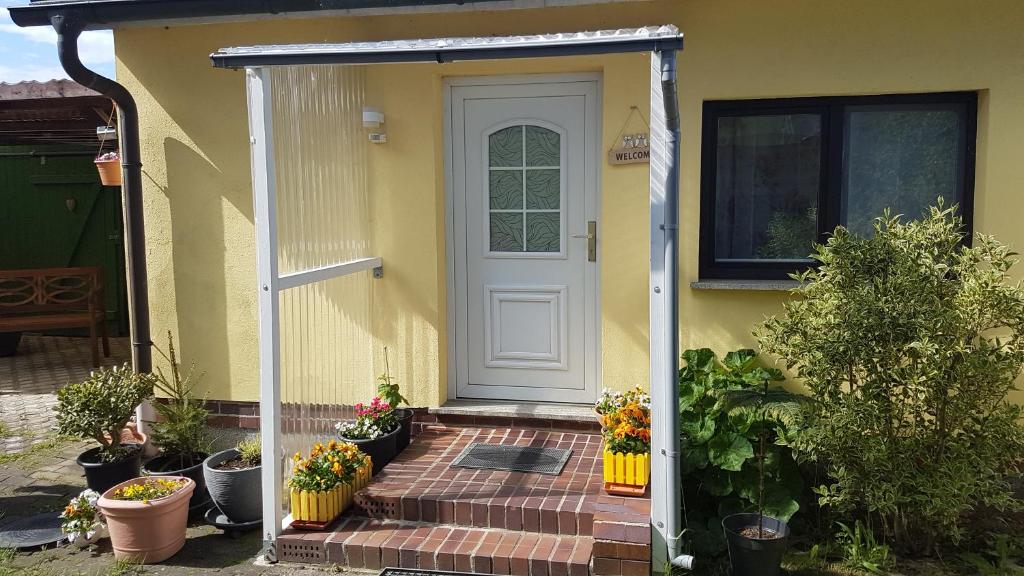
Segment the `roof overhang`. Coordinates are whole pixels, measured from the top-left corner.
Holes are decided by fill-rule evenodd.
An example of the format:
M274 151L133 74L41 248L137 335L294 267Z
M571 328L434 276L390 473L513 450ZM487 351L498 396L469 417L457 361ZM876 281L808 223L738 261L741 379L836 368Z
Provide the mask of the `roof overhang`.
M683 45L683 36L675 26L667 26L557 34L546 34L521 36L464 38L449 38L320 44L274 45L224 48L210 55L214 66L224 68L317 64L363 64L428 62L442 63L455 61L588 55L597 54L681 50Z
M285 17L299 18L306 17L366 15L464 10L499 10L610 2L619 0L32 0L29 5L8 7L13 21L20 27L50 26L52 17L58 14L75 18L83 24L84 29L110 29L119 27L142 25L150 26L215 23Z

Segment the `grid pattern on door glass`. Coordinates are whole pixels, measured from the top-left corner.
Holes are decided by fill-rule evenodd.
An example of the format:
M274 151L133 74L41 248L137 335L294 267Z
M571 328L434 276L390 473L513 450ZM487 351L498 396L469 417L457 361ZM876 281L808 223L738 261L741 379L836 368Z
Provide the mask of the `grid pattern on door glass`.
M559 134L549 129L532 125L517 125L498 130L488 137L488 190L489 244L491 252L561 252L561 143Z

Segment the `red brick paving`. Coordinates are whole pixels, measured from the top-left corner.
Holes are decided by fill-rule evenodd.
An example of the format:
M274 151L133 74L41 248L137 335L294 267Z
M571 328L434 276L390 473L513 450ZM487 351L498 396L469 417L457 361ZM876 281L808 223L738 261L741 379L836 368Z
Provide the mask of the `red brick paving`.
M455 428L427 425L408 448L393 461L355 498L356 506L328 532L298 532L287 530L278 541L283 560L316 561L363 569L399 567L524 576L588 576L592 574L648 574L650 570L649 499L604 495L601 474L600 437L594 434L517 428ZM574 452L559 476L513 472L450 468L450 463L472 442L566 448Z

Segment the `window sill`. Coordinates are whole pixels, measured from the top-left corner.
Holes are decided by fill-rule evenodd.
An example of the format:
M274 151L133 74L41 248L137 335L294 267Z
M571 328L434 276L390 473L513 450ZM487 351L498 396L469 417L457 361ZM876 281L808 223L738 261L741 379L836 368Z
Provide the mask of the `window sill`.
M801 285L800 282L793 280L746 280L724 279L709 279L707 280L698 280L690 282L690 288L696 290L724 290L747 291L769 291L786 292L797 288Z

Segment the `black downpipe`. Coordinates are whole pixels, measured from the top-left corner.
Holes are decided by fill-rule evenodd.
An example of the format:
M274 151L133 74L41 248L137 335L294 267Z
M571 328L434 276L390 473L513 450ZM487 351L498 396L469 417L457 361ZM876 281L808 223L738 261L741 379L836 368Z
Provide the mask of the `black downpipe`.
M81 21L64 13L51 16L51 23L58 35L58 54L61 65L71 79L113 100L119 112L120 150L123 177L122 184L124 223L127 240L125 247L127 263L127 277L131 330L133 366L136 372L147 373L152 372L152 362L148 297L148 285L145 254L145 234L144 230L139 125L138 111L134 99L125 87L86 68L79 58L77 40L84 27Z

